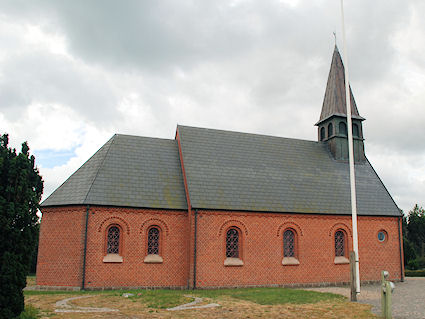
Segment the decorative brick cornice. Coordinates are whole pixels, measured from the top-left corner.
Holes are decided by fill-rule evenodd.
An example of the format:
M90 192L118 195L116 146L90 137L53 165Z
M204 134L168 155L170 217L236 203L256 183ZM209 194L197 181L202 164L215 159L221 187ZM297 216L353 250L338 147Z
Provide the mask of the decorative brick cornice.
M126 226L124 227L127 234L130 234L130 227L126 221L122 218L117 216L112 216L103 220L98 228L98 232L100 232L103 228L105 224L111 224L115 223L123 227L124 224Z
M293 228L299 235L303 236L303 233L301 228L297 223L290 221L282 224L278 227L277 234L276 234L278 238L281 235L282 231L283 230L289 228Z
M337 223L331 227L329 231L328 235L331 236L334 234L337 229L342 229L352 237L352 235L351 228L344 223Z
M150 218L142 223L141 227L139 232L142 233L144 232L144 228L148 228L153 225L157 225L161 227L164 231L164 232L167 236L169 232L169 228L167 224L163 220L156 218Z
M244 223L238 220L232 219L233 220L229 220L223 223L219 229L218 235L219 237L221 236L224 229L229 227L231 226L235 226L241 229L245 234L245 235L249 235L248 234L247 228Z

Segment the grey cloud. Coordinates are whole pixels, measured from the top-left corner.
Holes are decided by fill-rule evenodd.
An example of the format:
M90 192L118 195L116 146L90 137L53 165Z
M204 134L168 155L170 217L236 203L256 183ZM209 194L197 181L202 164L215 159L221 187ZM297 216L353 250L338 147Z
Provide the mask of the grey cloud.
M42 52L28 52L2 63L0 83L0 109L10 119L31 102L61 103L72 108L98 127L108 125L116 131L144 135L171 137L175 123L239 130L283 136L316 139L317 130L312 124L317 121L322 103L333 47L332 31L337 30L337 41L342 52L340 26L339 1L300 1L297 7L291 8L278 1L241 1L232 6L229 1L100 1L0 1L1 11L20 22L41 25L46 32L59 33L65 37L70 53L80 65L71 64L65 59ZM425 114L405 112L400 116L396 109L399 103L410 103L394 69L399 53L394 46L394 35L402 30L412 15L413 6L424 7L419 0L406 2L397 0L359 0L345 2L351 82L360 113L368 119L365 123L366 151L371 148L393 149L410 157L417 149L425 149L423 138L425 132L420 120ZM153 118L152 123L143 123L129 132L125 126L126 115L116 110L117 103L129 92L138 92L140 105ZM413 49L409 57L419 68L425 65L424 58ZM407 197L399 188L394 188L395 195ZM179 101L174 106L168 99L177 97ZM423 102L421 97L415 104L414 111ZM401 101L394 101L394 95L401 97ZM179 76L175 70L180 70L185 76ZM386 97L386 90L395 93ZM389 177L388 170L382 173Z
M102 74L91 73L87 68L82 68L70 60L59 55L54 55L44 52L29 52L24 54L14 55L2 63L0 83L0 110L11 120L18 118L19 114L31 103L60 104L70 107L88 120L103 124L112 118L118 120L119 114L115 109L117 102L117 98Z

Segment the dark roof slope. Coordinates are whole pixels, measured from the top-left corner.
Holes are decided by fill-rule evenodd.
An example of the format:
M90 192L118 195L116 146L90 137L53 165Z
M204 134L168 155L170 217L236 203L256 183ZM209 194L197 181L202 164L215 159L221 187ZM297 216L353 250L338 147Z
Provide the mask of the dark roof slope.
M43 202L41 206L51 206L75 204L90 204L135 207L174 209L187 209L186 200L176 140L172 140L121 135L115 135L64 183Z
M334 115L347 117L346 107L345 76L344 66L339 52L336 46L333 54L331 66L328 78L320 119L316 125ZM353 94L350 85L350 91L352 118L364 120L359 114Z
M327 214L351 214L348 164L333 160L325 145L318 142L208 129L178 126L182 152L191 203L194 208L275 212L319 213ZM356 164L356 174L358 209L358 215L373 215L400 216L399 210L370 164Z

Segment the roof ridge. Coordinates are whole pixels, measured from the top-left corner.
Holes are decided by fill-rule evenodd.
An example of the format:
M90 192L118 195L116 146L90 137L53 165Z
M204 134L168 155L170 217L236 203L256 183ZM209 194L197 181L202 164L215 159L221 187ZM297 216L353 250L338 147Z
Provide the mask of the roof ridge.
M294 140L318 144L318 142L317 141L304 139L287 137L271 135L269 134L263 134L246 132L242 132L234 130L217 129L201 127L192 126L184 125L177 125L177 129L179 127L183 127L195 129L209 130L218 132L233 133L247 135L262 137L267 137L280 139L289 140Z
M158 137L142 136L138 135L128 134L115 133L114 136L120 136L131 137L147 139L155 139L164 140L173 141L174 139Z
M106 152L105 153L103 158L97 169L97 171L91 183L84 200L83 201L84 204L88 204L86 202L89 194L92 188L95 181L99 174L99 172L104 163L107 156L114 142L117 135L118 134L114 134L112 138L111 137L111 142Z
M401 210L396 203L390 193L380 177L379 176L374 168L366 156L365 157L367 162L371 168L381 184L385 190L388 195L391 199L394 204L400 212L401 216L402 215Z

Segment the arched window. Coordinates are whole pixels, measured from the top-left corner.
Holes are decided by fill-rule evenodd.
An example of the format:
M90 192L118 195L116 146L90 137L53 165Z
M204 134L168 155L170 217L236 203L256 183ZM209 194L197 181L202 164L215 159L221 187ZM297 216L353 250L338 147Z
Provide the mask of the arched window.
M148 232L148 247L147 251L148 255L159 255L160 233L160 232L158 228L156 227L151 227Z
M355 137L359 137L359 128L357 124L353 124L353 136Z
M345 136L347 136L347 127L345 123L344 122L340 122L339 125L339 134Z
M325 138L325 129L323 126L320 130L320 139L322 142Z
M144 262L150 264L162 263L163 261L163 257L159 255L163 255L163 247L162 249L163 244L161 241L161 230L159 226L151 226L147 231L147 254L144 259Z
M333 134L333 124L331 123L329 123L328 128L328 138L330 138Z
M343 231L341 230L339 230L335 232L335 257L345 257L346 253L345 248L345 235Z
M231 228L227 231L226 236L226 257L229 258L239 258L239 234L238 230L234 228Z
M107 235L107 254L119 254L120 242L120 231L119 227L115 226L111 226L108 230Z
M289 229L288 229L284 231L283 237L284 253L284 257L295 257L295 235L293 231Z

